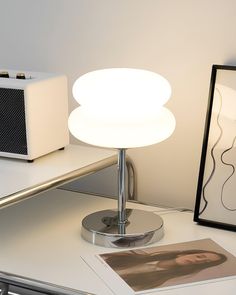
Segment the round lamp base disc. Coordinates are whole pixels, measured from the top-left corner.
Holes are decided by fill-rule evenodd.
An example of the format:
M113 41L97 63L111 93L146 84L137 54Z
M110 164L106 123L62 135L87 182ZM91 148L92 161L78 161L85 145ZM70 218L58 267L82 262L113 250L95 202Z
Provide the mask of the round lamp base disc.
M100 246L109 247L138 247L153 243L161 239L164 235L164 227L162 218L154 213L146 211L134 209L126 209L127 222L124 224L118 224L118 210L104 210L93 213L85 217L82 222L82 229L81 233L83 238L89 242Z

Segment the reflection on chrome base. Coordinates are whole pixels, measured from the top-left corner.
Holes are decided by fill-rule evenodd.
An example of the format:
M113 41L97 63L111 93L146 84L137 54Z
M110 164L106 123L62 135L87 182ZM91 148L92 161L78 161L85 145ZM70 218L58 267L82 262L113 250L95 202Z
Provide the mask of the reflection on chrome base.
M105 210L93 213L85 217L82 222L82 228L81 233L83 238L87 241L94 244L107 247L137 247L153 243L159 240L163 237L164 233L163 221L162 218L154 213L146 211L134 209L126 209L127 222L123 224L118 224L118 210Z

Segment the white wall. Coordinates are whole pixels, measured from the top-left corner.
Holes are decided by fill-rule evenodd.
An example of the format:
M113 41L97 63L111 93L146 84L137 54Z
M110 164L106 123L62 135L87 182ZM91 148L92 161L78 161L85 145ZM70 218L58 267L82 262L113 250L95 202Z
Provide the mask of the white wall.
M24 69L36 71L63 72L68 76L70 88L77 77L88 71L108 67L132 67L148 69L160 73L170 81L173 91L172 98L168 105L175 115L177 122L176 130L173 136L159 145L128 151L136 164L138 175L138 194L140 200L167 205L193 207L196 189L209 85L210 73L212 64L236 64L236 20L235 16L236 6L236 0L73 0L40 0L36 1L28 0L0 0L0 65L5 68ZM70 95L70 109L74 108L76 104Z

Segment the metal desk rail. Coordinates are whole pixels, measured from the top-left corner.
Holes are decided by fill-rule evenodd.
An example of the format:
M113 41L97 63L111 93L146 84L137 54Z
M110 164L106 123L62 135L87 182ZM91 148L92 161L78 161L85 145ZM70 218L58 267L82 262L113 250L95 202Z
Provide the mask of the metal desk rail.
M79 178L99 171L112 165L117 164L117 156L113 156L109 158L76 170L67 173L58 177L53 178L47 181L41 183L34 186L23 189L10 195L6 196L0 198L0 209L22 201L32 197L41 193L52 189L61 186ZM127 156L127 161L126 166L127 164L128 180L128 200L136 200L136 174L134 166L130 158Z
M0 272L0 295L96 295L92 293L88 293L84 291L67 288L53 284L40 281L16 275L3 272Z

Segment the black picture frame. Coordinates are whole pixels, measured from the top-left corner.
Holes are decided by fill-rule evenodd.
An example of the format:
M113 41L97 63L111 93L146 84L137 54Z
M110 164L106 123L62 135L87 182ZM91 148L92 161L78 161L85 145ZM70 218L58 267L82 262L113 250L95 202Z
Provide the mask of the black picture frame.
M213 65L211 75L207 112L206 119L199 173L195 207L194 214L194 220L200 224L203 225L236 231L236 66L224 65Z

